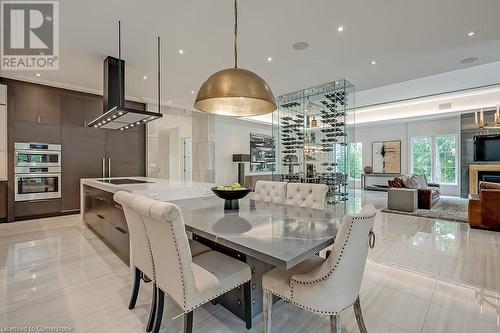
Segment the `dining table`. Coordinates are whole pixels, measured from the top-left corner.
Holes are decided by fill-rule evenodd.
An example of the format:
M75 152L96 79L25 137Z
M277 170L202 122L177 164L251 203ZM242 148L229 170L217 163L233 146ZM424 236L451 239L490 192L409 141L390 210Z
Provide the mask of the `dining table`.
M251 289L251 314L254 322L262 312L262 275L276 267L289 269L332 245L340 222L330 210L301 207L279 203L274 203L255 201L248 197L241 199L237 210L224 210L224 201L216 197L199 198L171 201L180 207L187 232L192 233L192 238L210 247L215 250L247 263L250 267L252 272ZM215 302L221 305L242 319L245 312L243 288L237 288L232 291L219 297Z

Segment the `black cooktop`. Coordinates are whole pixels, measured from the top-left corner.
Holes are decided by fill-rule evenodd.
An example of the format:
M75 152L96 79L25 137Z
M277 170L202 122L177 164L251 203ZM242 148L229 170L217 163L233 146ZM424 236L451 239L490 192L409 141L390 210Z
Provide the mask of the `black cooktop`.
M121 178L117 179L109 179L99 180L99 181L112 184L115 185L137 184L152 183L147 181L131 179L127 178Z

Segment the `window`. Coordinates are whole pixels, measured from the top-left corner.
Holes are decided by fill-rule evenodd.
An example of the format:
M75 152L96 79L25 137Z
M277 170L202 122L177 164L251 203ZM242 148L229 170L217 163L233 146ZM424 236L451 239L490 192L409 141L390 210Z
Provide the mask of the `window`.
M428 181L433 181L445 184L457 184L457 135L440 135L433 137L412 137L411 168L413 174L425 175Z
M435 180L440 183L456 183L456 177L457 173L456 166L457 159L456 148L456 136L452 135L448 135L444 136L436 136L436 165Z
M412 173L419 175L425 175L428 181L432 181L432 164L431 143L431 139L428 137L412 137Z
M360 142L349 143L349 157L348 174L350 179L359 180L361 179L362 169L362 143Z

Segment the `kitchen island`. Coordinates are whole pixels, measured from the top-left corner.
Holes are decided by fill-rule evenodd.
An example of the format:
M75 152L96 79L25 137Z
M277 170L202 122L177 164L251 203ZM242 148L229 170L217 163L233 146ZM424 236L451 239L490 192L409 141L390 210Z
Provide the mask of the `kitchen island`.
M128 229L124 214L121 206L112 199L115 192L124 191L138 194L161 201L169 201L210 197L214 195L211 190L214 184L171 180L143 177L121 177L119 178L103 178L81 179L80 183L81 199L81 223L89 228L102 240L124 261L128 264L130 260L130 250Z

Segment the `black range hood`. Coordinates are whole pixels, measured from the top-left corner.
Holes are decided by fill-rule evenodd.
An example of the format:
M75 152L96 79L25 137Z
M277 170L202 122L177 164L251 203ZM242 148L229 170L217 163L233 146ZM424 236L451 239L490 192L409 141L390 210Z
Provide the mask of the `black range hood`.
M125 130L139 126L163 116L160 110L160 77L160 49L160 36L157 37L157 68L158 112L153 112L133 109L125 107L125 91L124 87L125 79L125 62L121 57L121 21L118 21L118 58L107 56L104 61L103 72L104 81L103 82L103 100L104 110L102 115L88 123L87 126L91 127L118 130Z
M104 111L102 115L88 123L89 128L90 127L119 130L126 130L144 124L148 122L163 117L161 113L133 109L125 107L125 92L124 88L125 76L125 60L109 56L104 60L104 85L103 83L104 91L103 97L104 107Z

